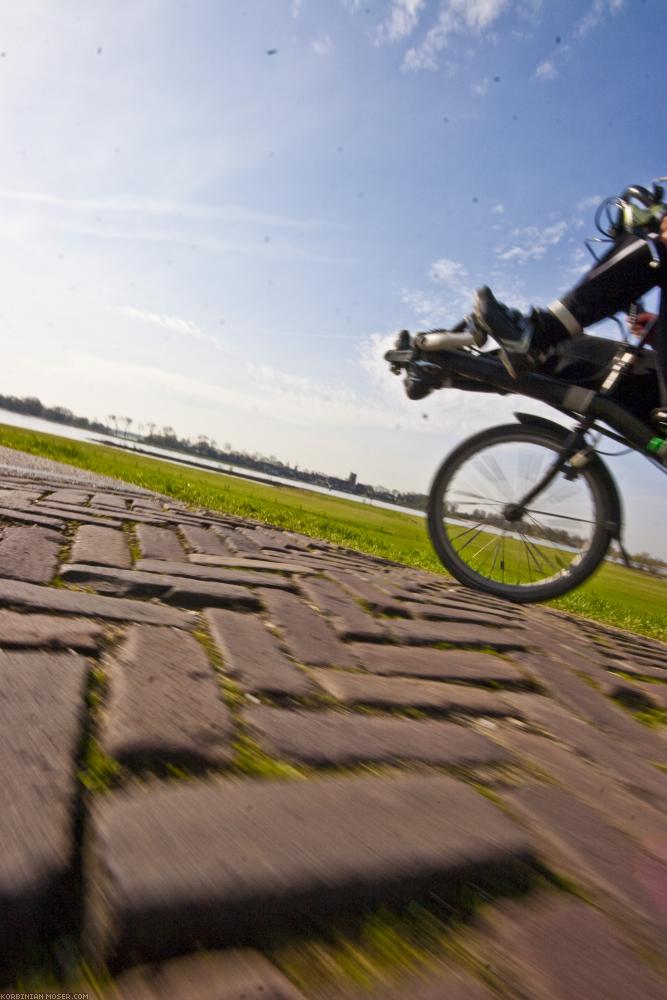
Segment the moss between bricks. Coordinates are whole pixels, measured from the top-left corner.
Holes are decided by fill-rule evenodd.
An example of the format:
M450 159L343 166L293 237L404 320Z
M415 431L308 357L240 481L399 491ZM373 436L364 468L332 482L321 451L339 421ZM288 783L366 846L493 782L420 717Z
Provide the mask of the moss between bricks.
M89 715L89 725L85 736L81 757L81 766L77 775L78 779L90 793L103 793L108 791L119 783L122 773L121 765L102 750L96 738L100 710L108 690L108 682L105 672L99 667L95 667L90 670L86 695L86 704Z
M136 533L136 528L135 524L126 521L123 525L123 531L126 536L132 566L134 566L138 560L142 559L142 553Z
M644 695L640 692L635 692L628 690L619 690L611 698L625 709L640 723L651 728L659 728L667 724L667 709L661 708L649 705Z
M502 873L480 879L479 884L462 884L446 900L433 893L426 899L416 899L399 908L383 906L350 919L336 921L320 933L302 936L278 943L267 951L268 957L307 995L354 986L369 989L392 981L405 974L426 975L448 958L452 965L464 966L475 976L483 979L495 990L501 986L481 961L476 960L464 943L463 931L474 916L498 899L524 896L540 886L545 892L563 889L557 876L516 863Z

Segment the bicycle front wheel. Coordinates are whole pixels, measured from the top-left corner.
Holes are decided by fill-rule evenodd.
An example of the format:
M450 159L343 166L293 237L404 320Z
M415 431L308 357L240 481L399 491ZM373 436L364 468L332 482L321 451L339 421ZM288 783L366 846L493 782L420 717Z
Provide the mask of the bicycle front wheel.
M581 584L599 565L610 545L613 500L607 472L597 456L575 473L568 464L525 508L519 518L512 517L512 506L522 500L544 477L562 449L562 437L543 426L513 424L484 431L461 444L441 465L429 494L428 529L436 553L447 570L463 584L516 602L532 602L552 599Z

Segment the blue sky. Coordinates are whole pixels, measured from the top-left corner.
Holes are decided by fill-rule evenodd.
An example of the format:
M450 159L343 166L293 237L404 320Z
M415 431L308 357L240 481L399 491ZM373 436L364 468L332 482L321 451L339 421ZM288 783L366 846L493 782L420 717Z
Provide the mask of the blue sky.
M0 121L4 141L0 169L0 336L3 342L2 393L34 394L92 417L127 413L136 425L150 421L299 464L402 489L426 490L443 453L467 433L506 418L517 402L445 391L411 404L379 359L393 331L455 321L468 310L473 289L486 281L512 304L547 303L575 281L589 259L583 245L599 198L667 172L664 102L667 5L661 0L255 0L21 0L0 12ZM667 540L654 538L649 527L664 519L664 485L658 473L635 457L612 463L627 498L630 546L667 553Z

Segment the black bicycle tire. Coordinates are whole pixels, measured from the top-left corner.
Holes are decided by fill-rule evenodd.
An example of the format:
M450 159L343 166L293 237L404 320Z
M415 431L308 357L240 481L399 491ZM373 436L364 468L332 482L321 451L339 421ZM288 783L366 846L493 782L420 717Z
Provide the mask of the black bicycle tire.
M580 585L595 571L605 557L613 536L609 526L612 522L613 500L610 491L608 474L601 460L596 455L580 472L586 477L595 501L596 521L592 540L588 550L577 565L568 574L544 583L525 586L487 579L469 568L454 550L445 530L442 501L447 482L466 459L490 444L514 440L542 444L552 449L562 447L562 439L547 428L518 424L508 424L485 430L465 440L444 460L437 472L430 489L427 511L427 525L430 538L437 555L444 567L464 586L518 603L531 603L549 600L562 595Z

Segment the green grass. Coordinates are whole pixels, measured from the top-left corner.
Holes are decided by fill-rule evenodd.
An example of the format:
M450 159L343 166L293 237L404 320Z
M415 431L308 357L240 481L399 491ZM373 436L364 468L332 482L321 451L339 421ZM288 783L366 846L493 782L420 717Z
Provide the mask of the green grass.
M444 572L428 540L424 519L417 516L361 504L355 501L323 495L292 486L266 485L231 476L173 465L163 461L56 436L0 425L0 445L13 448L123 480L162 493L191 504L254 519L408 565L440 573ZM595 620L667 641L667 583L642 573L607 563L581 587L553 603L554 607Z

